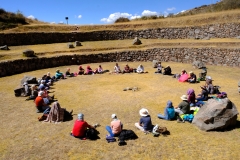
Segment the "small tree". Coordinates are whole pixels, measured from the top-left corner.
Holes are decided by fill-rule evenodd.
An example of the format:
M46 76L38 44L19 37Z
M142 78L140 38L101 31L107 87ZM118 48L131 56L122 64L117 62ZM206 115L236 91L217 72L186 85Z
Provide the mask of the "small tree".
M67 22L68 25L68 17L65 17L65 18Z
M131 21L129 19L124 17L122 17L118 18L115 22L116 23L127 22Z

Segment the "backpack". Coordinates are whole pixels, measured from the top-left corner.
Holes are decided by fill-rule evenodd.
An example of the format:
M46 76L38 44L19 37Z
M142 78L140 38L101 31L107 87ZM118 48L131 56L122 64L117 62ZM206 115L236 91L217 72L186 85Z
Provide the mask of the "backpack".
M213 94L220 94L219 88L221 87L219 86L213 86Z
M131 130L122 130L118 138L119 138L120 141L129 140L137 139L139 137Z
M92 128L88 129L86 131L86 137L91 140L95 140L98 139L98 131Z
M184 122L185 121L192 122L192 121L194 117L194 115L192 114L185 114L183 117Z
M106 139L108 143L113 142L117 141L115 140L117 139L109 135L108 136L107 134Z
M173 107L171 108L167 108L168 118L170 119L174 119L175 115L175 111Z

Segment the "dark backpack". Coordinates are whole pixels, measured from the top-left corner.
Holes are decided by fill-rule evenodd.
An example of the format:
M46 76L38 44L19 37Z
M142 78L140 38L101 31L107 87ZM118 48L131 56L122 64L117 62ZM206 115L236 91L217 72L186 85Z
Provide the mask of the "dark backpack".
M98 131L92 128L88 129L86 131L86 138L90 139L91 140L95 140L100 138L98 136L99 132Z
M118 138L119 138L120 141L131 140L136 139L139 137L131 130L122 130Z
M109 135L108 136L107 134L106 139L108 143L112 142L116 142L116 138L113 137Z

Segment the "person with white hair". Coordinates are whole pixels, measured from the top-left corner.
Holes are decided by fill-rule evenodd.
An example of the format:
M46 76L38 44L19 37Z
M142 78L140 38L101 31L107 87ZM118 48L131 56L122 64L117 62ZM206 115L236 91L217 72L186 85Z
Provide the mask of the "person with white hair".
M151 118L147 109L143 108L139 111L139 113L141 117L139 122L137 123L135 123L135 127L136 127L140 130L146 133L148 132L152 132L153 127L152 123Z
M87 139L86 138L86 131L88 128L92 128L94 129L96 128L90 125L85 121L84 120L84 114L80 113L79 112L78 117L74 124L71 134L71 136L74 136L75 138L79 138L83 140Z
M136 72L140 74L142 73L146 73L144 71L144 68L142 64L140 64L137 69Z
M119 119L118 119L116 114L112 114L111 119L112 117L112 121L110 126L106 126L106 129L109 133L111 137L115 137L119 136L120 132L121 133L123 126L123 125Z
M44 91L39 91L37 98L35 100L35 104L37 109L37 113L43 112L47 109L51 107L47 106L49 105L45 103L43 97L44 99Z
M212 83L212 77L210 76L206 76L206 77L205 81L206 79L205 85L206 89L208 92L208 94L214 94L214 87Z

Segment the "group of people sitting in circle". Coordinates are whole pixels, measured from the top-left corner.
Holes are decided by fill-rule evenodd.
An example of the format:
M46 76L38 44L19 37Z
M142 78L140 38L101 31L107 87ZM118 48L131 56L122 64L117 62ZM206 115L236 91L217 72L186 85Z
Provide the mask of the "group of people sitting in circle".
M54 100L54 95L52 96L49 95L49 90L52 84L60 79L64 79L67 77L73 77L79 75L84 75L101 74L109 71L103 69L101 65L93 71L90 66L86 66L86 72L81 65L79 69L78 73L72 73L68 67L64 75L60 70L56 70L55 76L51 77L51 75L49 72L40 79L38 85L34 84L30 87L31 93L28 100L30 99L34 100L36 108L38 113L42 112L48 115L44 121L48 122L51 121L55 122L62 121L63 117L60 116L62 111L66 115L72 116L72 112L73 111L69 112L62 108L58 102ZM214 88L212 83L212 79L210 76L206 76L206 82L204 86L201 86L201 92L196 95L194 89L188 89L187 94L180 97L182 101L180 102L178 106L174 107L172 101L168 100L163 114L158 114L157 117L161 119L170 120L177 119L177 122L184 122L183 115L188 114L194 114L194 109L192 112L191 107L198 108L197 112L205 102L210 98L217 98L221 99L227 97L227 94L224 92L219 93L216 97L213 96L209 97L209 94L214 94ZM79 113L77 119L74 124L71 134L74 137L82 139L86 139L86 132L87 128L97 129L98 124L93 125L89 125L84 119L84 115L81 113ZM142 131L146 133L152 132L154 126L152 123L150 114L146 108L142 108L139 112L141 117L139 122L135 123L135 127ZM106 126L107 131L111 137L117 137L121 132L123 128L122 122L118 119L116 113L111 115L112 120L110 126ZM131 73L133 72L141 74L142 73L149 73L144 70L142 63L136 68L130 68L127 63L122 71L119 66L117 62L112 73ZM157 71L154 73L161 73L165 75L172 75L172 71L170 66L162 67L161 62L157 62ZM195 83L197 79L196 75L190 70L189 75L185 81L187 81L190 83ZM175 77L179 79L184 75L188 75L185 69L183 69L180 74L176 74ZM52 107L48 106L52 102L54 102ZM28 87L28 84L24 82L24 86Z

